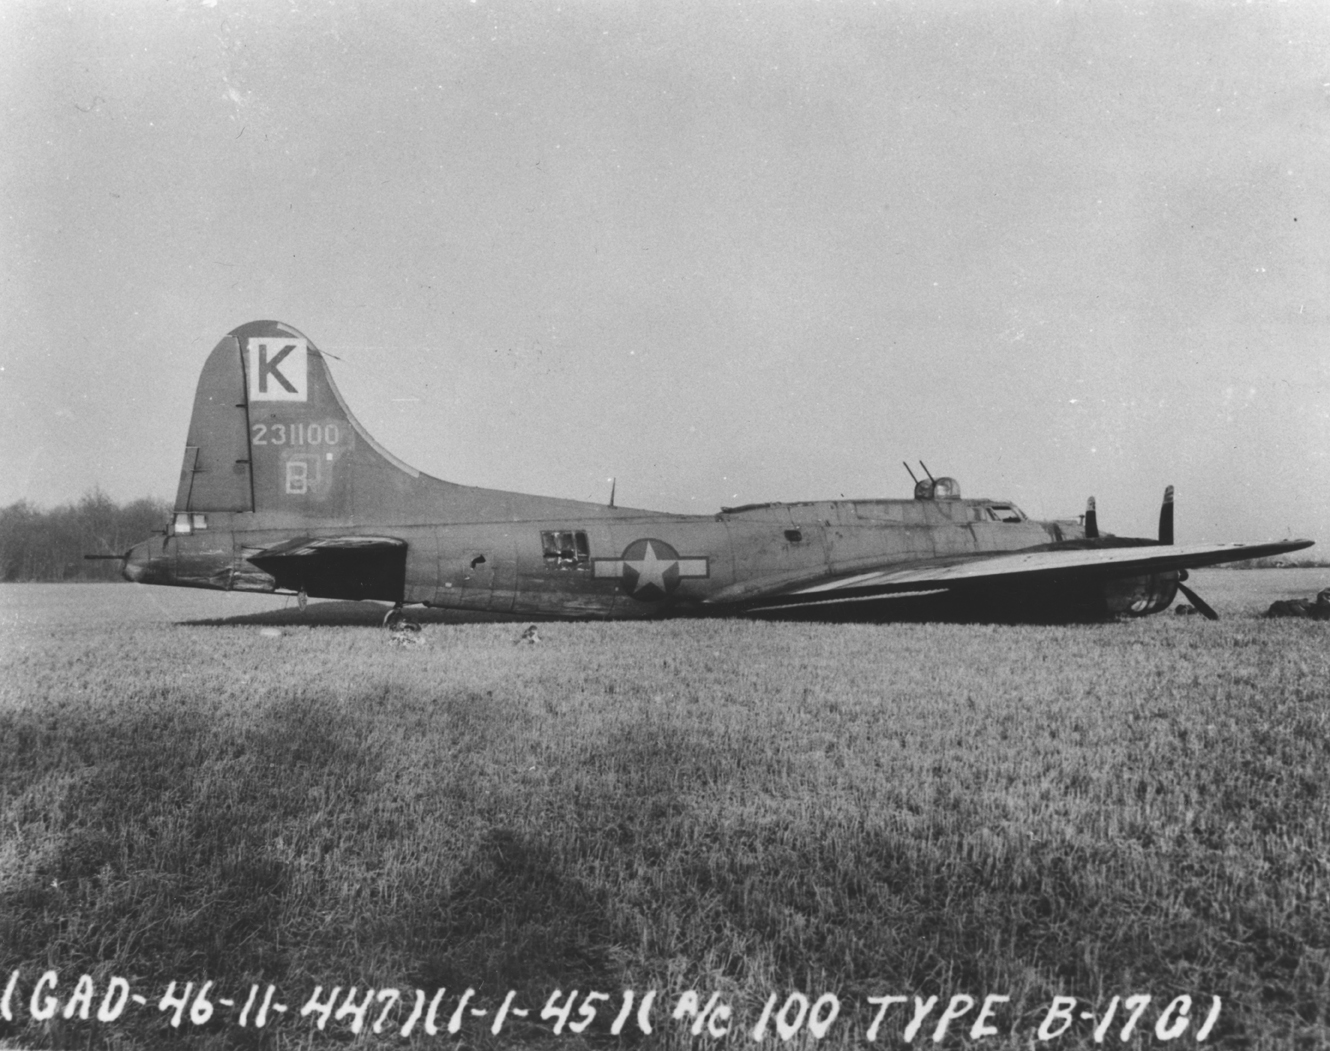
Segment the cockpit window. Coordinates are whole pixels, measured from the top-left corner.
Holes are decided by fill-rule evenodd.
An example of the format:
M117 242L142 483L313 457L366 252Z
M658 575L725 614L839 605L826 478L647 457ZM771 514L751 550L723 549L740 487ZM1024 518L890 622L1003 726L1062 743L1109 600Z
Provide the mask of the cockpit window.
M572 567L589 564L590 558L587 534L583 531L541 531L543 556L547 566Z
M1018 523L1024 521L1025 517L1021 511L1013 505L1003 504L990 504L987 508L990 519L1000 522L1009 523Z

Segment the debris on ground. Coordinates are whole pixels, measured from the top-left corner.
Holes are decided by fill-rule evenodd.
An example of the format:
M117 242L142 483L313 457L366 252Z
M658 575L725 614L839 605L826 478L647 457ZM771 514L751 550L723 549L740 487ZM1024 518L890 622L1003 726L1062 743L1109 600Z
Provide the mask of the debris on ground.
M529 626L515 642L517 644L540 644L542 641L539 636L537 626L533 624Z
M1330 586L1319 592L1314 600L1304 599L1281 600L1272 603L1264 616L1271 618L1280 617L1291 617L1318 620L1330 620Z

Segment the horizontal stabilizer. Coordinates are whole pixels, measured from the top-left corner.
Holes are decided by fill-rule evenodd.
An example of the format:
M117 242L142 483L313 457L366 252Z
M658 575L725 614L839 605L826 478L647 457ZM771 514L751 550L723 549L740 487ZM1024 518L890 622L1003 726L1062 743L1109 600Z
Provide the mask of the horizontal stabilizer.
M398 602L403 600L407 545L405 541L389 537L351 535L332 537L303 537L245 555L246 560L273 576L278 589L306 592L309 596L380 600Z

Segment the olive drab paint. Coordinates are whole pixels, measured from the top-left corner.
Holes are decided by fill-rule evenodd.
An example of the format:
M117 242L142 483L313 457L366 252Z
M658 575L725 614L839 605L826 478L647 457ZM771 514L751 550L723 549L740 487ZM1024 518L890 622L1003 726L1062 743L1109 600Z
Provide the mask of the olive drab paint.
M685 615L749 615L835 619L1089 619L1116 614L1148 614L1167 608L1180 588L1187 568L1296 550L1312 543L1174 545L1171 486L1156 538L1125 538L1099 533L1092 509L1086 521L1031 521L1008 501L962 498L954 478L915 478L914 498L754 504L705 515L677 515L458 485L419 472L381 447L352 414L334 383L325 355L302 333L278 321L254 321L229 332L208 355L199 378L171 523L165 535L140 543L124 555L124 575L135 582L228 590L284 591L319 597L414 603L465 612L520 617L640 618Z

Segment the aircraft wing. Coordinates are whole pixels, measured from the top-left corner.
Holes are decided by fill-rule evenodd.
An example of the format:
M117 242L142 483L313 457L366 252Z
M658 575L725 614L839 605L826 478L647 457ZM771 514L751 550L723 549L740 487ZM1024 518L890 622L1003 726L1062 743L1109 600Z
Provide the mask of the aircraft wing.
M847 610L854 604L877 600L931 596L1004 588L1076 586L1270 556L1313 546L1310 540L1288 540L1279 542L1170 545L1144 543L1093 545L1084 542L988 555L972 555L872 568L815 581L773 583L769 588L752 588L743 596L734 595L754 612L842 606Z
M311 596L356 599L367 598L401 601L404 583L407 542L393 537L348 535L332 537L301 537L258 551L245 553L246 560L274 577L278 589L305 591Z

